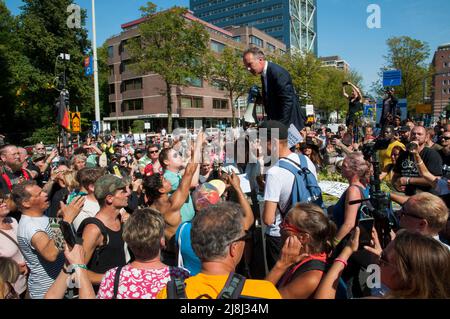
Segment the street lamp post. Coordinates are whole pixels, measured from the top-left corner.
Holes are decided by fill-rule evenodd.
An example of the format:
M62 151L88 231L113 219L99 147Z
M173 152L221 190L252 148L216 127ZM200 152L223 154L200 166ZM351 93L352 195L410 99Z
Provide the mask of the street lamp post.
M95 7L95 0L92 0L92 14L93 36L93 41L92 45L93 50L94 74L94 83L95 105L95 119L99 124L100 131L102 131L102 129L100 119L99 97L98 71L97 51L96 38L96 28Z

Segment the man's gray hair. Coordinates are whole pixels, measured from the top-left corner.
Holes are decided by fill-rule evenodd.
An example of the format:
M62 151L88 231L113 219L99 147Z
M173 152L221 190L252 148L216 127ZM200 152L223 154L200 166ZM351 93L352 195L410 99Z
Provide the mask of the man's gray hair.
M228 252L228 247L233 241L238 239L243 234L243 221L244 215L239 205L231 202L224 202L219 204L210 206L199 212L195 216L192 223L191 238L192 248L201 261L211 261L226 257Z
M263 51L260 48L256 47L251 47L244 51L243 56L244 56L251 53L255 57L259 59L259 58L263 58L261 59L265 60L265 55Z

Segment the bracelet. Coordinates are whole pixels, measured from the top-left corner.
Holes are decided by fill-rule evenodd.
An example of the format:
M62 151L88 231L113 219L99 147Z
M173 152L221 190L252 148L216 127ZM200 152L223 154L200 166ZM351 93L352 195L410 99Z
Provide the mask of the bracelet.
M410 183L410 177L407 177L406 180L406 185L409 185Z
M86 270L88 270L87 266L84 264L72 264L71 267L72 265L72 269L80 268Z
M332 242L333 246L336 247L340 242L340 240L336 238L334 238Z
M335 258L334 261L335 262L339 262L343 264L345 268L346 266L347 268L347 261L344 260L339 258Z
M423 160L418 163L416 163L416 165L420 165L424 164L424 161Z

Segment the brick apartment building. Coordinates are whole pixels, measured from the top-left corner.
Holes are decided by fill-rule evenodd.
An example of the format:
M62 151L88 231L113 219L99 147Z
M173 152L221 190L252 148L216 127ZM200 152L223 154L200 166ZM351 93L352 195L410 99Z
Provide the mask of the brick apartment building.
M158 74L136 75L130 69L130 56L126 50L126 43L128 39L139 36L139 24L145 21L145 17L122 25L122 33L107 40L108 50L110 115L103 119L106 123L117 123L121 132L126 131L136 119L151 123L151 131L157 131L163 128L167 128L167 115L165 89L165 83ZM172 104L174 128L179 127L194 127L194 123L207 127L228 126L231 122L232 112L228 94L220 83L209 83L201 79L193 79L190 86L184 87L172 87ZM230 27L225 30L194 17L191 13L186 13L186 19L198 21L203 24L210 35L210 46L213 51L219 53L223 51L226 46L234 47L243 51L249 46L259 46L268 53L284 53L287 47L281 42L255 28L249 27ZM242 99L239 104L243 116L246 105L246 99Z
M443 114L443 111L447 111L447 107L450 102L450 43L438 47L438 48L434 55L432 63L435 69L435 74L433 77L432 103L433 109L433 115L437 118Z

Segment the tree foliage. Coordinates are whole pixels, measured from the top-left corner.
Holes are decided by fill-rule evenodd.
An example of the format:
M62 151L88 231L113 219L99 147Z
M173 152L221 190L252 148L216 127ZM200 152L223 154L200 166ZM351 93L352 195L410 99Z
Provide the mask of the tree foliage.
M433 70L426 62L430 55L430 50L429 45L425 42L405 36L400 37L393 37L387 40L388 52L385 57L386 65L378 72L381 79L384 71L392 69L397 69L402 71L402 85L395 88L397 98L406 98L408 102L408 108L410 111L414 109L416 105L423 102L424 91L423 87L424 79L430 86ZM384 95L381 80L373 84L375 90L380 96ZM429 87L424 90L428 91Z
M140 37L130 42L129 48L130 56L136 71L142 73L148 73L152 72L160 75L166 84L166 88L165 93L167 97L168 129L169 133L172 131L172 100L171 94L172 86L180 86L187 85L191 79L202 77L204 72L204 59L208 49L209 39L209 35L203 26L199 22L193 21L188 21L183 15L188 12L186 8L174 7L165 11L158 12L155 4L148 2L146 6L141 8L142 14L147 20L139 25Z
M225 96L229 99L232 110L232 124L234 128L236 125L236 117L234 103L241 97L245 96L252 85L257 83L257 79L250 74L245 68L241 67L242 63L242 57L241 53L233 48L226 47L222 53L218 54L212 51L209 53L208 72L207 78L211 83L216 82L222 84L226 90Z
M83 73L83 58L90 46L85 27L86 12L82 10L82 29L72 29L67 26L67 7L73 2L69 0L24 0L20 15L16 17L11 17L3 2L0 2L1 28L2 47L7 48L9 54L6 58L6 72L8 79L8 92L6 100L2 100L2 110L6 110L8 122L1 126L8 135L12 136L12 141L18 142L38 128L50 127L56 125L56 116L54 108L55 100L59 96L58 85L63 81L61 76L65 66L67 83L66 87L70 94L71 110L75 110L75 105L83 114L91 114L93 110L92 95L93 88L91 80L85 77ZM71 61L56 60L60 53L67 53L71 55ZM0 53L0 59L6 56Z

